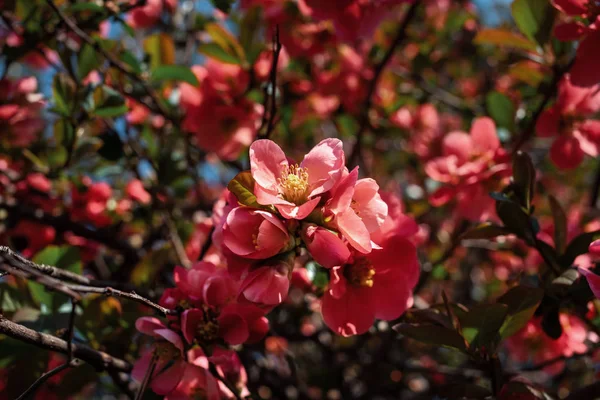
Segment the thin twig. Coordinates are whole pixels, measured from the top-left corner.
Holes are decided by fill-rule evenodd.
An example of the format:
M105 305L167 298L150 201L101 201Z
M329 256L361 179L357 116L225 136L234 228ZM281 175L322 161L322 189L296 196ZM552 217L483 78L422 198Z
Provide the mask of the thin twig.
M347 161L348 165L353 165L357 164L361 156L363 138L369 124L369 112L371 108L374 95L383 72L393 56L396 50L405 39L407 35L407 27L415 16L420 1L414 1L406 13L404 18L400 25L393 41L383 58L375 67L374 71L374 75L369 85L365 101L360 118L359 127L355 137L355 142L351 153Z
M191 263L186 253L185 248L181 239L178 232L172 217L169 212L164 212L163 219L168 229L169 233L169 238L172 244L176 254L179 264L186 268L191 268Z
M152 379L152 376L156 367L158 356L156 352L154 352L153 356L147 369L143 379L140 387L134 400L141 400L146 389L148 385Z
M230 382L220 375L214 363L210 362L209 363L209 372L217 379L221 382L231 391L234 396L236 400L242 400L242 398L239 393L239 390L233 386Z
M13 322L0 315L0 333L29 344L45 349L67 355L69 354L69 346L66 341L57 337L31 329L19 324ZM86 362L93 366L99 370L112 370L117 371L130 372L132 367L127 361L111 356L106 353L96 350L84 345L73 343L72 350L74 357Z
M518 137L513 148L512 153L514 154L529 140L534 136L537 122L544 110L546 106L556 93L558 89L558 86L564 74L569 71L573 63L574 59L565 66L566 67L561 68L555 65L553 69L553 76L551 82L544 88L543 82L538 88L538 92L543 93L543 100L535 110L529 122L524 129L522 134Z
M94 293L125 298L141 303L165 315L177 314L177 310L171 310L161 306L133 292L126 292L110 287L98 287L66 282L39 272L44 269L39 265L28 260L20 256L5 246L0 246L0 269L25 279L33 279L37 282L47 287L65 294L75 300L81 300L81 294Z
M54 376L67 369L72 367L76 367L80 365L79 360L75 359L68 361L65 363L58 366L51 370L46 372L42 375L30 386L15 400L25 400L29 398L33 398L35 391L41 387L46 381Z
M267 140L271 135L275 126L275 115L277 112L277 101L276 97L277 91L277 63L279 59L279 53L281 53L281 43L279 40L279 25L275 25L275 36L273 40L273 61L271 65L271 70L269 74L269 78L271 89L271 110L269 113L269 120L267 125L267 129L263 137ZM267 112L266 108L263 113Z
M69 318L69 324L66 337L68 341L68 360L69 362L73 360L73 340L75 327L74 326L75 319L76 315L76 311L77 301L71 298L72 309Z

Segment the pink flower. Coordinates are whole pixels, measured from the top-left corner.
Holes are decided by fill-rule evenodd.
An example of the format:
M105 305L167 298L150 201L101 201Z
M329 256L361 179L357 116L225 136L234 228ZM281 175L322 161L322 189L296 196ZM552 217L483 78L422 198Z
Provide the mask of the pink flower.
M35 93L37 90L37 81L35 77L29 77L16 80L4 79L0 80L0 129L3 133L0 136L0 144L4 144L19 147L27 147L37 140L45 125L44 121L41 114L44 104L41 93Z
M138 202L142 204L149 204L151 201L151 195L144 189L143 182L137 179L133 179L129 181L125 189L128 196L133 200Z
M596 258L599 258L600 256L600 239L598 240L596 240L591 243L590 244L588 248L588 253L592 256Z
M583 161L584 153L594 157L600 154L600 120L594 118L594 114L600 110L600 85L588 87L578 87L573 84L571 75L566 75L559 84L559 88L557 102L551 107L545 110L537 121L536 128L537 135L545 137L558 136L550 148L550 158L555 165L562 169L571 169L576 167Z
M239 285L228 274L226 268L218 268L212 263L200 261L194 264L189 270L176 265L174 272L174 280L178 288L188 297L192 304L199 306L203 304L210 306L219 307L233 300L237 293Z
M368 178L357 180L358 172L357 167L343 178L333 192L332 198L325 206L325 215L333 214L333 220L327 224L336 228L350 244L354 248L362 253L369 253L372 248L370 233L374 232L380 228L387 216L388 208L386 203L381 198L378 192L379 187L373 179Z
M561 336L556 340L549 337L544 333L541 324L541 317L534 318L528 322L526 326L506 341L506 345L510 355L520 362L532 361L537 364L560 356L569 357L576 353L583 353L587 351L587 347L585 343L587 332L585 325L577 318L566 314L560 314L560 322L563 332ZM558 362L544 368L544 371L550 374L555 375L561 372L564 367L564 362Z
M223 229L223 245L235 254L250 259L265 259L273 256L283 251L288 244L290 239L287 229L281 220L276 216L270 212L242 207L236 207L228 213Z
M489 117L482 117L474 121L469 134L458 131L451 132L444 137L442 144L442 157L436 158L429 162L425 166L425 171L432 179L446 183L459 181L462 178L473 176L482 172L487 168L487 164L494 156L496 152L500 147L500 142L497 136L494 122Z
M332 189L339 179L345 163L342 141L336 139L325 139L318 144L308 153L300 164L290 165L284 153L279 146L269 140L258 140L251 145L250 150L251 173L256 183L254 190L259 204L266 205L274 205L285 218L304 219L312 212L318 203L321 195Z
M156 363L149 385L154 392L160 395L165 395L174 390L181 380L186 367L186 363L183 356L184 348L182 340L176 332L166 327L159 319L152 317L141 317L136 322L136 328L139 332L153 337L156 340L151 349L144 354L135 364L132 373L133 378L140 382L144 379L146 373L149 369L153 359Z
M399 317L410 305L412 301L412 291L418 280L419 274L419 266L415 246L406 238L397 234L386 239L382 245L382 249L374 249L371 253L366 255L356 254L353 260L346 264L331 269L331 279L329 289L322 298L322 313L324 321L332 330L344 336L348 336L365 333L373 323L375 319L392 320Z

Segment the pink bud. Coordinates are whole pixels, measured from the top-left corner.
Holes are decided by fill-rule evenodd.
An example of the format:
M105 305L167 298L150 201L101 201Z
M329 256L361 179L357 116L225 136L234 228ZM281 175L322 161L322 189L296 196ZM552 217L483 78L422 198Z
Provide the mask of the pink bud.
M324 228L311 224L306 224L301 232L302 238L314 260L327 268L344 265L350 256L350 252L345 243L334 233Z
M593 241L589 246L588 250L589 254L595 258L600 258L600 239Z

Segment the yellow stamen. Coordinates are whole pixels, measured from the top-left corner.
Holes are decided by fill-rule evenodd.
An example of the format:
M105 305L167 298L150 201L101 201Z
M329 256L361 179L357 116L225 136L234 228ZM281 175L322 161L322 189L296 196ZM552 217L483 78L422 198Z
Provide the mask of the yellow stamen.
M363 258L357 260L352 264L345 266L344 274L349 283L356 286L372 287L374 283L373 279L375 275L375 270L369 261Z
M295 204L300 205L307 201L308 197L308 171L297 165L289 165L284 168L281 175L281 178L278 179L280 194L284 199Z
M199 325L196 331L196 338L200 341L204 343L213 341L218 338L218 331L219 329L217 321L208 321Z

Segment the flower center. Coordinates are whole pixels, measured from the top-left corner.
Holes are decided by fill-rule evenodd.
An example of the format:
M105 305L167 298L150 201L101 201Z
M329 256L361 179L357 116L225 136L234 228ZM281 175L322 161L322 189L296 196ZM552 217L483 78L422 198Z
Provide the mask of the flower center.
M353 286L357 286L372 287L374 283L373 279L376 273L371 263L367 259L363 258L357 260L352 264L345 266L344 274L348 282L350 282Z
M204 388L200 387L196 387L191 389L190 394L190 398L194 400L205 400L209 398L207 392Z
M302 204L308 200L308 171L297 165L289 165L284 168L281 175L281 178L278 179L280 194L284 199L297 205Z
M218 338L218 333L219 329L217 321L206 321L206 322L199 324L196 333L196 338L203 342L212 342Z
M155 352L159 359L169 361L179 359L181 355L180 351L172 343L164 341L166 342L159 342L155 344Z

